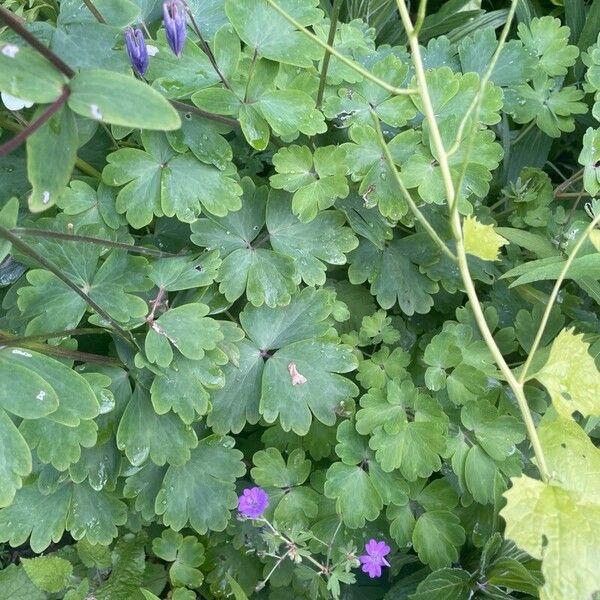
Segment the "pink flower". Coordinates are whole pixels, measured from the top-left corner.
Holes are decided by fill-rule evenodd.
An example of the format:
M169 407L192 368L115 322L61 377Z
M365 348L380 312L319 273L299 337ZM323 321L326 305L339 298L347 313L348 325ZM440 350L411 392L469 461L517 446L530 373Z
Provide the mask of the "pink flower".
M362 565L362 571L368 574L371 578L381 577L381 567L385 566L389 567L390 565L386 559L385 556L390 553L391 549L384 541L378 541L372 538L365 546L365 550L367 554L358 557Z
M257 519L261 517L268 506L269 500L267 492L263 489L259 487L254 487L252 488L246 488L238 499L238 510L240 514L248 518Z

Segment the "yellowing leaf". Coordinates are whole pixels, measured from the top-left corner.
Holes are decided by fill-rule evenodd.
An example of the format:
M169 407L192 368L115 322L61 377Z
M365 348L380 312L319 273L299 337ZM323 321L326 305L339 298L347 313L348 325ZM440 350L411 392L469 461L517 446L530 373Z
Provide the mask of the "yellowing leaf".
M498 259L498 255L502 246L510 243L506 239L496 233L493 225L484 225L471 216L467 216L463 224L463 231L465 251L484 260L489 260L494 261Z
M572 330L564 330L554 339L546 365L534 376L547 388L556 409L561 415L568 417L575 411L579 411L583 416L600 415L600 375L591 356L588 352L589 344L583 341L583 334L576 335Z
M600 499L598 477L600 469L600 451L594 446L585 433L574 421L560 417L551 423L543 425L540 429L540 436L549 470L552 476L551 483L546 483L523 476L512 479L512 487L505 495L508 505L500 512L507 524L505 535L533 557L542 560L542 572L546 582L540 591L540 600L579 600L592 597L594 593L600 590L600 571L597 566L600 555L600 539L597 534L600 527Z

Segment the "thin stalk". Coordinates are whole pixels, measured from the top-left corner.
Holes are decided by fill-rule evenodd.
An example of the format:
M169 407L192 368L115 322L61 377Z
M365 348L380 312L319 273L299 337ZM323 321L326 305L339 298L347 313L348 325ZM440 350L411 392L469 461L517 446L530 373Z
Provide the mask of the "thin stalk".
M522 369L519 379L519 384L523 384L526 380L527 375L535 354L538 349L549 319L553 307L563 282L566 276L568 271L582 246L596 226L600 221L600 212L590 223L578 240L563 267L556 281L551 293L531 348Z
M13 151L26 141L34 132L42 126L65 104L70 94L69 86L65 86L60 96L51 104L44 111L39 117L16 135L1 146L0 147L0 158Z
M221 71L217 63L214 55L208 44L204 38L199 27L187 2L184 2L193 28L200 41L201 46L208 58L213 68L219 77L223 84L228 90L232 90L231 86Z
M75 75L75 71L72 69L23 26L20 21L12 12L1 6L0 7L0 18L9 27L57 68L61 72L70 79Z
M451 225L456 244L459 270L474 316L483 338L506 381L514 393L532 445L541 477L546 483L550 479L543 451L531 413L522 386L516 379L501 353L487 324L470 272L464 245L460 214L452 209L456 199L456 192L452 179L448 157L439 129L427 85L419 44L404 0L396 0L402 21L408 36L419 92L423 105L425 117L430 127L430 135L437 153L451 216Z
M65 233L49 230L19 227L9 230L16 235L23 237L31 236L52 239L58 239L73 242L91 243L108 247L122 250L133 253L156 257L172 257L177 255L157 250L109 240L88 236L84 236Z
M193 105L191 105L175 100L169 100L170 104L180 112L189 112L210 120L211 120L225 124L235 128L239 126L239 121L236 119L208 112L201 109Z
M535 120L531 121L528 125L521 129L519 133L515 139L511 141L511 145L515 145L519 143L535 125Z
M327 74L331 57L331 52L327 49L326 49L322 65L316 102L316 108L320 109L324 93ZM330 17L330 26L327 43L329 47L333 47L342 0L334 0L332 11Z
M49 339L73 336L90 335L100 335L106 333L105 331L99 328L77 328L73 329L49 332L44 334L25 336L8 336L0 331L0 340L8 345L17 345L22 343L26 343L38 341L44 341Z
M99 23L106 24L106 21L100 12L94 4L92 0L83 0L84 3L88 9L96 19Z
M258 55L256 48L253 53L251 64L249 70L244 93L243 102L247 104L250 85L253 77Z
M255 591L259 592L265 587L268 581L273 574L276 570L290 553L292 549L288 549L283 555L279 557L276 563L263 580L258 583L255 588Z
M373 75L370 71L366 69L356 62L348 58L338 51L328 43L323 41L317 36L312 33L286 12L272 0L265 0L268 4L297 29L310 39L319 45L340 61L360 74L366 79L378 85L387 91L394 95L408 95L415 94L417 90L409 88L398 88Z
M100 181L102 178L101 172L96 169L91 165L89 163L78 157L76 157L75 166L79 171Z
M326 560L326 568L329 569L329 568L333 546L336 538L341 528L343 520L340 520L335 530L330 543L328 546L328 550Z
M380 125L379 119L376 114L372 112L375 128L386 159L391 170L394 175L397 184L405 200L409 206L415 217L419 221L431 238L446 256L454 262L458 259L439 236L433 227L417 206L404 184L394 162L388 146L384 138Z
M556 197L567 189L569 186L583 178L584 174L584 168L582 168L555 188L554 193L554 197Z
M512 0L505 24L500 35L496 49L479 83L479 88L460 124L455 141L452 147L446 152L449 157L457 151L465 129L472 112L475 111L475 123L477 122L485 88L490 79L503 47L506 41L515 13L519 0Z
M116 333L128 342L132 342L132 337L130 333L125 330L105 311L78 286L73 282L59 269L51 262L47 260L12 232L4 227L0 225L0 237L8 241L21 252L34 260L47 270L51 272L78 295L88 304L106 321L112 326Z
M60 346L53 346L45 344L37 344L32 342L26 343L13 343L12 339L5 340L0 334L0 341L4 347L17 347L34 351L50 356L60 358L65 358L76 361L89 363L100 364L111 366L121 366L124 364L117 358L111 357L67 349Z

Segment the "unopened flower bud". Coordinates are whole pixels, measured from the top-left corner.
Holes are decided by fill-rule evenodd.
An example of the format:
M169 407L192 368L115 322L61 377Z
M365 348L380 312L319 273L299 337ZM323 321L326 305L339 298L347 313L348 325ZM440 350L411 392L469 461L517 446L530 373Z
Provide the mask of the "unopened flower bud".
M168 0L163 3L163 15L167 41L174 54L179 57L184 47L187 32L186 13L186 8L181 0Z
M148 67L148 54L146 45L142 31L138 28L128 27L125 31L125 38L127 50L133 67L138 75L143 76Z

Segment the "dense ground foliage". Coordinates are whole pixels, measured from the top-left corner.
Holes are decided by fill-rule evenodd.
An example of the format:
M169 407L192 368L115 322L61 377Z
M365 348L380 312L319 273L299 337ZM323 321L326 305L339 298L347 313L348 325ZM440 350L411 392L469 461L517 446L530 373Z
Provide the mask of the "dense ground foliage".
M130 600L214 598L448 600L529 598L587 600L600 590L600 449L600 375L595 361L600 352L600 205L593 199L600 191L600 1L424 2L381 0L143 0L3 0L0 4L0 544L0 600Z

